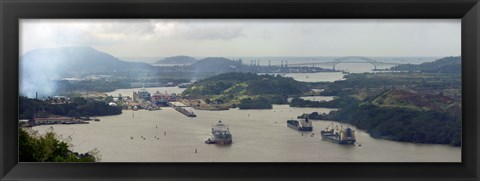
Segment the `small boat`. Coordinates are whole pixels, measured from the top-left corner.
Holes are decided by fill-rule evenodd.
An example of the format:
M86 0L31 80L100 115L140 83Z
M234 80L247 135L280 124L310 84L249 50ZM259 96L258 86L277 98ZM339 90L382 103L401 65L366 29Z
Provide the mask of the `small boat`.
M215 144L215 142L210 138L209 138L204 142L207 144Z

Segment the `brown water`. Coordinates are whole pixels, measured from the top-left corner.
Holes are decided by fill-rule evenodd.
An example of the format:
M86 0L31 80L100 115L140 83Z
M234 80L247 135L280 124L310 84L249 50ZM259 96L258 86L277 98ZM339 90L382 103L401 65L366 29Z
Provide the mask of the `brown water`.
M331 109L297 108L291 108L286 105L275 105L273 110L242 110L234 109L226 111L195 111L197 118L189 118L170 108L157 111L124 111L122 115L98 117L101 121L83 125L53 125L54 131L65 138L71 136L75 151L84 152L97 148L101 154L102 162L460 162L461 148L442 145L433 145L404 143L371 138L368 134L360 130L356 130L358 145L340 145L321 140L319 131L330 125L331 121L313 121L314 131L309 133L302 133L286 127L286 120L301 114L316 111L322 113ZM221 120L230 126L230 130L233 135L233 144L225 146L211 145L203 143L210 135L211 125L217 122ZM42 133L51 126L39 126L34 128Z
M329 121L313 121L314 131L302 133L286 127L286 120L294 118L299 115L312 112L327 113L333 109L317 108L291 108L287 105L274 105L272 110L243 110L233 109L226 111L201 111L195 110L196 118L189 118L171 108L155 111L148 111L144 110L136 111L124 110L122 115L98 117L101 121L78 125L64 125L38 126L33 128L41 133L52 127L59 134L66 138L70 136L74 151L86 152L96 148L100 151L102 162L461 162L461 148L444 145L418 144L398 142L371 138L369 134L350 126L356 130L357 143L353 145L339 145L322 140L319 132L333 122ZM219 119L230 126L230 130L233 136L233 145L210 145L203 143L210 135L211 128ZM341 74L322 73L308 74L309 79L328 80L341 79ZM166 88L146 88L151 94L156 91L172 93L179 93L185 89L171 87ZM116 96L120 93L128 96L141 89L121 89L107 94ZM333 97L305 97L305 99L328 100ZM298 78L306 78L304 74Z

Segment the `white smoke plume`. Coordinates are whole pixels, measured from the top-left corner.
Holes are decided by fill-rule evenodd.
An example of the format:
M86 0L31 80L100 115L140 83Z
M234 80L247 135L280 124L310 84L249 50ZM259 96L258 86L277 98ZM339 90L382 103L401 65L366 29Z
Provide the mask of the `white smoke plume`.
M20 96L26 96L32 98L36 97L36 93L38 93L39 97L50 96L54 95L56 91L57 87L55 81L56 79L60 78L60 71L63 66L63 62L60 61L64 59L63 55L46 51L36 50L27 53L20 58L19 86L20 90Z

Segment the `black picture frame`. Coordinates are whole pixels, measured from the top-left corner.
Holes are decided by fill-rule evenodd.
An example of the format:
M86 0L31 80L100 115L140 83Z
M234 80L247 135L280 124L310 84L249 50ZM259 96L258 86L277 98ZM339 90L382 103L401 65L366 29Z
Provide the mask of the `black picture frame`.
M480 4L478 0L245 0L241 1L237 0L144 0L140 1L126 0L0 0L0 71L0 180L194 180L314 180L479 180L479 155L480 151L479 136L479 111L480 29ZM379 18L383 19L396 18L448 19L453 18L462 20L462 107L463 111L462 136L462 163L18 163L18 100L19 20L23 18L39 19L44 18L70 18L75 19L108 18L268 18L308 19L315 18Z

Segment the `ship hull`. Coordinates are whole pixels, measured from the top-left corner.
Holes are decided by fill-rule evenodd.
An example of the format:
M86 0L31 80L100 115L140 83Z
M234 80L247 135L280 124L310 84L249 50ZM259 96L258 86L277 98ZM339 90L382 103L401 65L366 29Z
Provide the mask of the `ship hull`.
M333 143L345 145L350 145L355 143L357 141L353 139L341 140L337 137L339 136L330 136L322 135L322 139Z
M215 141L215 144L223 144L221 145L227 144L231 144L232 142L232 140L221 140L219 141Z
M287 124L288 127L299 131L313 131L313 127L300 127L295 125L289 124Z
M204 142L207 144L220 144L224 145L226 144L230 144L232 143L232 139L220 139L214 140L216 139L210 139L210 138Z
M300 127L299 126L298 131L313 131L313 128L311 127Z
M212 141L216 144L231 144L232 142L232 138L230 134L226 135L224 135L220 136L214 135Z
M357 141L353 140L340 140L332 138L326 137L322 137L324 141L325 140L333 143L345 145L350 145L355 143Z

